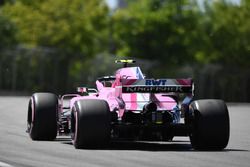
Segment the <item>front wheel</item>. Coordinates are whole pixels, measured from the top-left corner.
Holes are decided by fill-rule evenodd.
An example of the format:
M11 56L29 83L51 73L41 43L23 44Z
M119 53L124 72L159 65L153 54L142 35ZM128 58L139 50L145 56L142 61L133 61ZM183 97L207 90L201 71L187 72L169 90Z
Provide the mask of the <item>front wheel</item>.
M195 101L190 104L190 110L192 114L193 117L191 123L192 129L190 134L190 138L192 146L196 149L199 150L220 150L224 149L227 145L229 140L230 129L229 116L227 107L223 100L216 100L210 99L208 100L199 100Z

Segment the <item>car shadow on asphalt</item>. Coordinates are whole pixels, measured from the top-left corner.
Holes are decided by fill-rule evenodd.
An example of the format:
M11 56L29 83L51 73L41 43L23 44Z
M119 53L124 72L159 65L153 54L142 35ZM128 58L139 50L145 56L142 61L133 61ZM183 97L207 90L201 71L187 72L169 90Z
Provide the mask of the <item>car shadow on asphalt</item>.
M53 141L58 142L71 142L71 138L67 137L58 137Z
M190 143L186 143L182 141L180 143L174 142L157 142L139 141L112 141L107 149L112 150L130 150L149 151L188 151L192 150Z
M161 142L141 141L111 141L108 145L104 147L92 148L84 148L84 150L124 150L145 151L160 152L165 151L165 152L169 151L174 152L240 152L244 151L249 152L249 150L237 149L231 148L227 148L223 150L215 151L206 150L202 151L198 151L193 149L191 143L190 145L190 141L184 141L180 140L182 141L165 142ZM61 139L57 140L64 144L72 145L72 143L70 139L66 138L65 139Z
M180 143L176 143L176 140L174 143L170 142L157 142L139 141L111 141L108 145L104 147L92 148L85 148L85 150L124 150L151 151L191 151L192 149L191 144L186 143L183 141L178 142ZM72 145L72 142L70 141L60 141L64 144L67 144Z

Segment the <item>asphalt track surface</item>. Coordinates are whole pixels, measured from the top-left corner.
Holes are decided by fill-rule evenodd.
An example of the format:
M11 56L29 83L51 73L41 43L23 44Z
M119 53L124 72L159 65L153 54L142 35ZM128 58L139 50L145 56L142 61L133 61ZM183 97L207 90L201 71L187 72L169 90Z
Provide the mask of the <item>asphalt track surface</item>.
M116 142L111 144L108 148L102 149L88 149L79 150L75 149L68 137L60 137L55 141L32 141L25 132L26 128L26 114L29 99L26 97L0 97L0 167L8 167L12 166L17 167L28 167L32 166L39 167L67 167L79 166L88 167L97 167L101 166L118 167L128 166L129 167L180 167L184 166L215 167L250 167L250 105L244 104L228 104L229 109L231 128L230 142L224 151L197 151L193 150L187 137L175 137L173 142L142 142L138 143L134 142Z

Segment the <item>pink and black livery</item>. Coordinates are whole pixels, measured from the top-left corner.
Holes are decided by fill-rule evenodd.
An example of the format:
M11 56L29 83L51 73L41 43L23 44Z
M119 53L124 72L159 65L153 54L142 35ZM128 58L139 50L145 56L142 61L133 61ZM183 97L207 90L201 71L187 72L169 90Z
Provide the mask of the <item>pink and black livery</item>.
M136 62L132 60L120 60L115 62L123 64L123 68L118 69L114 75L99 78L96 82L96 89L83 87L78 88L78 94L67 94L59 97L51 93L37 93L33 94L30 100L28 111L28 126L27 131L33 140L51 140L55 139L57 135L70 135L75 148L82 148L108 146L108 143L114 140L123 139L143 140L172 141L175 136L190 136L191 143L194 148L198 150L208 149L215 150L220 150L226 148L229 138L229 117L227 107L223 100L214 99L202 100L193 100L194 94L194 83L192 79L157 79L145 78L139 67L128 67Z

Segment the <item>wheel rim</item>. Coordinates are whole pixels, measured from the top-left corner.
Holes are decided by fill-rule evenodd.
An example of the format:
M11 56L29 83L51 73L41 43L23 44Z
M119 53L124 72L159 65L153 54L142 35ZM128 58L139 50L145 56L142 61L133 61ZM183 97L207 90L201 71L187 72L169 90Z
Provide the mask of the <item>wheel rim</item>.
M35 113L34 100L34 99L35 98L31 97L29 107L29 112L31 113L27 113L31 116L28 116L27 125L27 132L30 134L32 130L34 122L35 116L34 117Z

